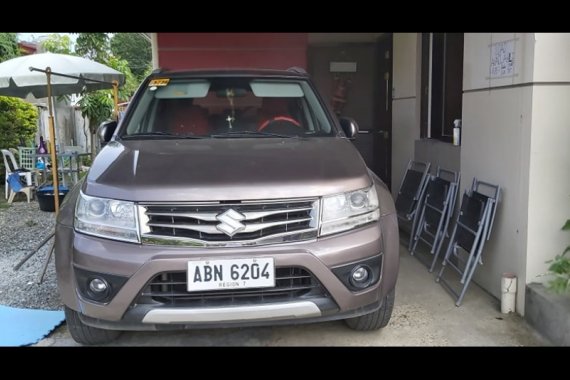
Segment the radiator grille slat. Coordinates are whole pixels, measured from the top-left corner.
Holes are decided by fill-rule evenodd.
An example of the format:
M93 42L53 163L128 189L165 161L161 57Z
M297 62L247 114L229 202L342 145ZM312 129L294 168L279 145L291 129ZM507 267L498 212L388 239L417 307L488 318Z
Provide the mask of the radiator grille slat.
M141 292L137 300L138 304L158 303L173 306L187 307L198 306L215 306L238 305L291 301L300 298L323 297L327 295L325 289L313 275L305 269L297 267L282 267L276 269L275 286L270 288L228 289L211 291L187 292L187 272L168 272L157 275Z
M187 239L205 243L234 242L248 242L266 240L272 237L292 237L283 241L291 241L302 240L315 237L318 226L318 201L314 199L304 200L264 202L244 202L174 205L140 205L141 237L146 238ZM224 221L222 215L229 211L232 216ZM227 224L229 220L229 229Z

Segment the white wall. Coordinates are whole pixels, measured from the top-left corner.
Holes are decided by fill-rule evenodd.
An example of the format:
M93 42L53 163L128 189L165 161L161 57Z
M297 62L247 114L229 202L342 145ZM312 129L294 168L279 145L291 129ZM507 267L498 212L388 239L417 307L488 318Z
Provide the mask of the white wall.
M462 177L460 195L470 186L474 177L501 186L501 196L490 240L486 242L483 253L483 265L476 270L474 280L496 297L500 299L500 284L502 273L507 272L515 273L518 277L517 310L522 313L525 285L525 263L527 231L528 173L532 99L532 87L527 87L513 88L465 93L463 97L463 122L461 156L461 173Z
M475 281L496 297L500 298L500 280L503 272L514 272L518 277L517 312L524 314L525 284L545 279L537 276L547 271L546 261L561 253L568 244L568 233L559 229L570 216L570 108L570 34L498 33L466 33L464 49L463 98L463 123L460 165L462 178L461 193L470 186L473 177L500 185L502 193L490 241L486 242L483 257L484 265L476 270ZM419 85L420 77L418 73L420 52L417 48L417 38L407 34L394 34L394 79L395 95L393 113L393 183L399 183L407 161L411 157L414 140L419 139ZM515 76L493 79L489 78L490 48L494 42L515 40Z
M463 102L463 122L461 156L461 170L462 176L461 193L470 186L473 178L500 185L502 192L491 237L486 243L483 254L484 265L478 268L474 280L496 297L500 299L500 283L503 272L514 272L519 279L517 293L517 311L523 315L526 278L526 259L528 231L528 188L533 92L532 79L534 34L496 33L477 34L467 33L465 37L464 55ZM515 38L515 76L493 79L489 79L490 44ZM499 88L513 85L517 87Z
M527 259L527 282L541 282L546 277L536 277L548 271L546 261L563 252L570 240L568 233L560 230L565 221L570 218L570 69L570 34L541 34L535 34L535 45L534 80L541 83L535 85L533 93L532 126L530 153L529 202L528 223L529 227Z
M419 72L420 68L418 51L419 47L418 33L393 33L393 96L392 119L392 194L396 197L408 161L414 157L414 141L419 138L420 133L419 126L419 101L417 97L419 86Z

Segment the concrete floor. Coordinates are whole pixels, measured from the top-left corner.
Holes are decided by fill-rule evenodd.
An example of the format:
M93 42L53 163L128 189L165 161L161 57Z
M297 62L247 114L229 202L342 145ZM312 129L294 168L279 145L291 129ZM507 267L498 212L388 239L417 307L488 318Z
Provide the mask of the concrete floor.
M125 332L113 345L121 346L338 346L524 346L551 345L530 327L519 315L512 314L506 315L500 314L500 302L473 283L468 290L462 306L456 307L452 298L417 259L410 256L405 247L401 247L401 261L400 272L396 290L395 308L389 325L380 331L368 332L358 332L348 329L342 321L281 327L244 328L174 332ZM39 342L37 346L78 346L69 335L64 324L45 339Z

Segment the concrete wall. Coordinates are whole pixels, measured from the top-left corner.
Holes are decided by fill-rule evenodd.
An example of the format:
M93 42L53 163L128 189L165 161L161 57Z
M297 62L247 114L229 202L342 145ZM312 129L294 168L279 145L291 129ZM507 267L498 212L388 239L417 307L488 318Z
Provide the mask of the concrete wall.
M421 67L418 53L420 45L417 33L394 33L393 38L393 96L392 119L392 193L395 197L400 186L408 161L414 157L414 142L420 136L419 124L420 100L418 96L420 84L419 80Z
M483 254L484 265L475 271L475 281L496 297L500 299L500 284L502 273L511 272L518 276L517 311L522 312L524 305L525 271L527 228L528 176L532 97L532 87L521 87L508 89L494 89L463 94L463 123L461 155L461 180L460 195L470 186L473 178L500 185L502 192L491 237L486 243Z
M476 281L496 296L500 296L500 277L503 272L512 271L519 277L517 311L524 315L524 284L543 280L538 276L548 271L546 261L561 253L568 243L567 234L559 230L570 214L570 155L567 148L570 138L570 108L567 103L570 98L570 68L567 63L570 56L570 34L525 34L503 33L498 34L466 34L463 109L463 141L461 155L461 167L464 180L477 177L503 186L503 194L493 235L485 250L485 265L476 273ZM515 76L501 79L488 79L489 44L515 38ZM463 181L462 189L470 184Z
M484 265L476 270L475 281L496 297L500 298L500 284L502 273L511 272L518 276L517 311L523 315L526 278L526 260L528 229L528 187L533 94L532 79L533 34L498 33L476 34L467 33L465 37L463 90L463 122L461 156L461 170L462 174L461 193L470 185L473 177L502 186L502 193L490 241L486 242L483 257ZM515 38L515 76L493 79L489 78L490 44ZM513 85L520 85L515 87L500 88Z
M437 166L440 166L441 168L458 172L461 170L461 162L460 158L461 148L460 146L455 146L451 144L434 139L421 139L415 141L415 145L414 156L415 160L427 162L431 162L431 173L435 174Z
M532 123L530 157L528 235L527 269L526 273L527 283L543 281L544 277L536 277L546 272L548 265L544 263L563 251L570 241L568 233L560 230L565 221L570 218L570 109L569 105L570 93L570 34L556 34L536 33L535 40L534 81L538 83L533 88Z

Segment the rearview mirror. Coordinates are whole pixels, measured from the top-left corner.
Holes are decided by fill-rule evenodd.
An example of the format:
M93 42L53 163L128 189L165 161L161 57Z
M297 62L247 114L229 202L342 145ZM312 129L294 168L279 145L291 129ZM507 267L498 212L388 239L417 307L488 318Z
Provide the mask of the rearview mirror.
M98 129L98 136L102 147L104 146L110 141L117 126L117 121L111 120L110 121L106 121L101 124Z
M345 134L350 140L354 140L359 130L358 125L354 119L347 117L340 117L339 120L341 126Z

